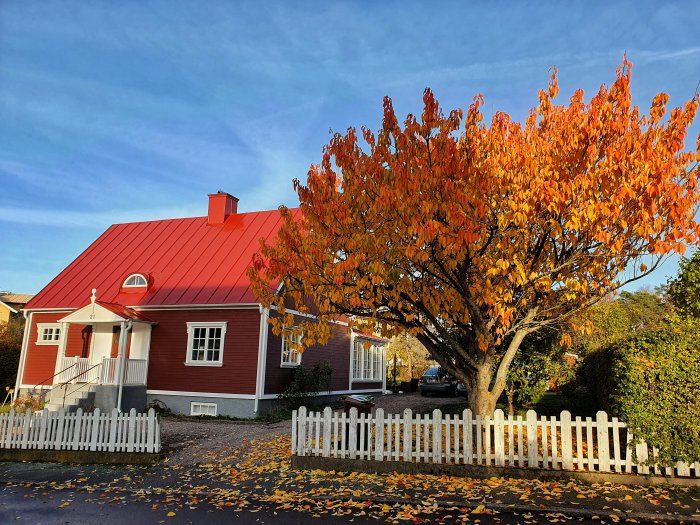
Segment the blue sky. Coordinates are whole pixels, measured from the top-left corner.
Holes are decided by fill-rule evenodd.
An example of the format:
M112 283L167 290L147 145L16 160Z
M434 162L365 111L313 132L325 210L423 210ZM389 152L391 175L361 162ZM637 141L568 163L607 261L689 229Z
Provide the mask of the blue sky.
M504 110L520 120L536 100L537 90L546 84L550 66L559 68L562 97L581 86L588 94L610 82L625 50L634 64L633 89L636 103L646 109L654 93L666 90L677 105L693 95L700 76L699 2L364 2L192 2L177 1L109 2L4 0L0 5L0 289L36 293L113 222L205 215L208 193L221 189L239 197L242 212L296 204L291 179L304 178L310 164L318 162L330 132L364 124L376 129L381 118L382 96L392 96L398 115L419 111L424 87L432 87L444 107L466 107L476 92L485 94L487 111ZM672 260L641 284L652 287L676 272L676 263Z

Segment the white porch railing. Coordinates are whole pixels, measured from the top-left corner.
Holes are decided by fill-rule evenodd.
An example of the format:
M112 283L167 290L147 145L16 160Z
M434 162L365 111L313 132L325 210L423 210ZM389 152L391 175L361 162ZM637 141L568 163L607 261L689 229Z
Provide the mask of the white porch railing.
M124 380L123 384L128 385L145 385L147 373L147 360L143 359L125 359L125 365ZM104 358L102 365L102 372L100 380L101 384L110 385L116 385L119 383L118 378L118 358Z
M107 385L118 385L118 358L103 358L101 362L91 362L89 358L71 357L63 357L61 361L60 368L61 372L57 377L57 383L91 383ZM145 385L146 383L148 361L144 359L125 359L124 385Z
M100 374L100 367L91 368L97 363L91 363L89 358L81 358L77 357L62 357L60 367L61 372L57 378L58 383L63 383L67 382L76 383L81 383L96 382Z
M439 409L430 414L413 414L409 408L400 414L387 414L380 408L373 414L360 414L352 407L349 415L335 413L328 407L322 412L308 412L304 406L293 413L292 430L292 453L298 456L314 456L382 461L393 461L538 468L564 470L649 474L700 478L700 462L691 464L679 463L673 468L656 466L653 460L658 451L642 441L632 446L633 437L626 424L614 417L609 420L606 412L598 412L596 418L572 417L568 411L562 412L559 418L540 416L530 409L525 418L506 416L500 408L490 417L474 416L469 409L458 415L443 415Z

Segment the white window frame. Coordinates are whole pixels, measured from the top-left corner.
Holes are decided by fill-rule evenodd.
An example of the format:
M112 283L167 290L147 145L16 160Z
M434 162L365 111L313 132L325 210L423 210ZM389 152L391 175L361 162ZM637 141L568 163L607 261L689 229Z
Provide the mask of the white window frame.
M290 339L292 335L291 331L287 330L282 334L281 355L281 361L280 366L283 368L290 368L297 367L301 364L302 356L302 352L289 348ZM303 339L303 333L296 334L297 344L301 344L301 340ZM295 356L292 361L291 356Z
M124 281L122 288L140 288L147 287L148 283L148 279L142 274L138 273L134 273L129 275ZM144 284L127 284L128 281L133 278L140 278L144 280Z
M36 345L59 345L62 337L61 324L59 323L37 323L37 338ZM52 335L49 340L45 337L48 330L52 330Z
M352 345L352 382L383 382L385 373L384 345L364 338L354 337ZM371 344L369 348L364 348L367 343Z
M205 416L216 417L218 414L218 407L217 403L203 402L197 401L193 401L190 405L190 416ZM208 409L213 408L213 413L210 413L202 411L203 408Z
M190 366L201 366L218 367L223 366L223 359L227 322L187 322L187 332L188 334L187 349L185 365ZM192 358L194 334L196 328L202 328L206 329L206 334L205 341L209 341L209 330L213 328L221 328L220 344L218 349L219 353L219 360L196 360ZM206 356L207 349L205 346L204 351Z

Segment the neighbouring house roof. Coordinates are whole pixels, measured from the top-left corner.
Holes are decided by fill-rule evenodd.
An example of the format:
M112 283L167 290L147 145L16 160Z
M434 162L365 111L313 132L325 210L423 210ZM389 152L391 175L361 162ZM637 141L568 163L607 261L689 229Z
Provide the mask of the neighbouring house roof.
M246 272L251 263L253 255L259 250L261 238L272 240L282 224L280 211L274 210L248 213L235 213L227 217L224 223L209 225L207 217L201 217L118 224L113 225L107 230L27 304L27 309L50 308L78 308L84 306L93 288L97 288L97 296L102 303L114 303L115 307L133 306L235 304L258 302L251 289L251 284ZM133 273L143 274L149 282L147 288L122 288L123 281ZM292 209L293 213L298 214L298 209Z
M23 294L7 293L5 294L0 294L0 301L7 303L12 303L22 305L28 303L32 299L33 295L29 294Z
M32 299L33 295L28 294L0 293L0 305L4 305L7 308L14 313L23 308L26 303L27 303Z

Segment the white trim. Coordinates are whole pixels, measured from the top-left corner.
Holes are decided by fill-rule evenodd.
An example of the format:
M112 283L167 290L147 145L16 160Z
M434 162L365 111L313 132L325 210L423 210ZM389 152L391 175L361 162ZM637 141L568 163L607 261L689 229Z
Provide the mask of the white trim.
M196 304L174 305L142 305L126 306L129 308L137 311L160 310L198 310L221 309L260 309L260 303L226 303L224 304Z
M326 391L320 392L314 395L319 396L332 395L353 394L379 392L381 392L380 387L375 389L348 390ZM279 394L266 394L261 398L266 400L273 399L277 399Z
M196 304L174 305L125 305L126 308L132 309L137 311L158 310L189 310L228 309L260 309L261 303L224 303L222 304ZM71 312L77 310L77 308L32 308L23 310L26 312Z
M302 357L302 352L297 350L296 353L297 357L296 362L286 361L284 360L285 354L285 343L288 339L288 334L283 332L281 339L281 345L280 368L295 368L301 365ZM303 333L299 335L297 344L300 344L301 340L303 337ZM288 353L290 354L294 351L290 348Z
M255 394L238 394L218 393L196 392L183 391L161 390L147 390L145 393L153 395L168 395L190 397L206 397L211 398L234 399L242 399L255 400Z
M56 322L54 323L37 323L37 339L35 343L37 345L46 345L55 346L60 345L61 341L64 336L63 323ZM47 330L59 330L58 339L54 339L48 340L43 339L44 331Z
M4 306L13 313L16 314L19 312L4 302L0 300L0 305Z
M353 381L352 379L354 374L353 357L354 345L355 333L351 330L350 336L350 340L349 359L350 359L349 366L348 389L352 389L352 385Z
M188 336L187 345L187 349L185 365L190 366L217 366L219 367L223 365L223 359L225 343L225 338L227 327L227 321L219 322L186 322ZM198 360L192 359L193 331L197 328L206 328L206 334L205 341L209 341L209 328L221 328L219 352L219 359L215 360ZM204 347L205 357L209 350Z
M316 315L305 313L300 312L296 310L285 308L284 310L284 314L289 313L297 316L315 319L319 318ZM348 326L348 323L346 322L335 320L328 320L329 323L338 324L344 326ZM278 311L277 305L271 305L270 309Z
M133 273L126 277L122 284L122 288L146 288L148 285L148 279L143 274L139 273ZM128 280L132 279L139 277L143 280L143 284L126 284Z
M23 379L27 350L32 323L32 315L31 312L24 316L26 321L25 323L22 346L20 356L18 371L15 386L15 392L13 396L13 402L19 393L19 389L23 387L21 380Z
M225 399L238 399L255 400L256 395L246 394L212 393L204 392L193 392L164 390L147 390L146 393L150 395L167 395L189 397L218 398ZM327 391L321 392L317 394L318 396L329 395L356 394L363 393L381 392L379 388L373 389L345 390ZM264 400L277 399L279 394L264 394L259 398Z
M269 310L260 306L259 344L256 377L256 388L254 410L255 415L258 411L259 399L264 395L266 376L266 363L268 340L268 326Z
M25 309L24 311L28 313L35 312L43 313L54 312L71 312L77 310L77 308L34 308L30 309Z
M350 384L359 382L372 383L385 383L386 370L385 355L385 345L373 338L365 337L360 334L355 334L351 348L351 363ZM359 344L361 350L359 364L359 372L364 374L367 367L372 377L355 377L355 370L353 364L355 351ZM365 349L362 344L363 340L371 345L370 348ZM381 352L379 361L377 359L376 350Z

